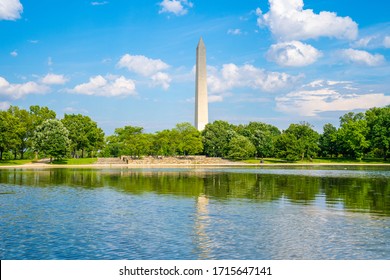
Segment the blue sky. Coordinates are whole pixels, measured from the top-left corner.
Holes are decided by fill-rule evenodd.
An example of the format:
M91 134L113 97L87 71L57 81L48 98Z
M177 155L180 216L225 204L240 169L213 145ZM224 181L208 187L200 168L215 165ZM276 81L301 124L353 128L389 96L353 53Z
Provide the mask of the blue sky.
M194 79L195 51L198 40L202 35L207 49L209 105L209 121L221 119L236 124L258 121L269 123L285 130L289 124L304 121L311 123L320 133L325 123L339 124L339 117L349 111L362 111L375 106L390 105L390 0L242 0L238 1L206 0L146 0L140 1L118 0L97 1L77 0L0 0L0 109L4 110L13 105L28 109L30 105L47 106L56 111L58 118L71 113L89 115L109 135L116 129L126 125L143 126L148 133L173 128L178 122L194 122Z

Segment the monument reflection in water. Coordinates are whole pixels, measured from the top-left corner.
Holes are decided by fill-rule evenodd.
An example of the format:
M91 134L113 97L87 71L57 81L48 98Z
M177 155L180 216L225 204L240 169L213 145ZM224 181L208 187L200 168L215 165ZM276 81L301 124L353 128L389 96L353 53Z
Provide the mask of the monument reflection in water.
M130 170L126 169L110 170L56 169L34 170L0 170L0 191L2 235L0 257L4 259L390 259L390 170L379 170L253 169L234 168L230 169L148 169Z

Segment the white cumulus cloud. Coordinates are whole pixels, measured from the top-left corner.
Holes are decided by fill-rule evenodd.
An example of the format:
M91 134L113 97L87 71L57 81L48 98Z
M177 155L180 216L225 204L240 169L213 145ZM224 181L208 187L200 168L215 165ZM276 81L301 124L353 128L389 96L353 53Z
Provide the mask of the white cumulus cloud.
M68 91L75 93L93 96L105 96L110 97L123 96L136 95L136 89L134 81L130 79L126 79L126 78L122 76L118 77L114 76L109 76L105 77L98 75L89 79L89 82L78 85Z
M152 85L155 86L161 86L164 90L168 90L169 86L170 88L170 83L172 80L170 76L166 73L162 72L158 72L151 77L152 81Z
M379 54L372 54L366 51L353 49L349 48L351 49L345 49L340 51L340 56L341 54L342 59L348 62L364 65L371 66L377 66L382 64L385 62L385 58L383 55Z
M43 77L41 81L43 84L52 85L61 85L65 84L68 80L64 75L60 75L51 73L49 73L44 77Z
M136 55L124 54L118 63L116 67L122 68L126 68L130 71L144 76L151 76L165 69L169 68L169 65L159 59L153 59L146 57L142 55Z
M311 64L317 61L322 55L320 51L310 45L297 41L278 43L271 46L267 53L267 60L273 61L282 66L290 66L295 67L306 66Z
M38 84L38 83L30 81L25 83L17 84L13 84L8 82L5 78L1 77L0 78L0 95L14 99L19 99L25 97L26 95L33 94L42 94L46 93L50 90L47 86Z
M160 13L172 13L178 16L187 14L189 8L193 7L193 3L188 1L189 0L164 0L159 4L161 8L159 12Z
M15 20L20 18L23 11L23 7L19 0L1 0L0 5L0 20Z
M317 116L319 113L331 111L350 111L360 109L365 110L374 107L379 107L390 103L390 97L382 93L367 93L357 92L357 89L351 86L351 82L345 81L330 81L318 80L310 83L299 90L294 91L282 96L276 98L276 106L277 110L288 113L296 114L302 116Z
M117 64L117 68L125 68L132 72L148 78L150 79L150 85L154 87L157 86L161 86L166 91L170 86L172 79L168 73L162 72L170 67L167 63L159 59L154 59L141 55L136 55L124 54L121 58Z
M322 37L331 37L352 40L356 38L358 33L358 25L349 17L341 17L333 12L323 11L318 14L314 13L312 9L304 9L304 4L303 0L269 0L270 10L265 14L258 8L256 12L258 16L258 26L267 26L278 40L282 41L291 40L301 40L312 39Z
M265 91L274 91L288 86L296 81L300 77L296 76L292 76L285 73L273 72L268 72L263 69L257 68L252 65L248 64L241 66L239 66L232 64L224 64L221 69L213 67L208 67L208 79L207 77L209 91L212 93L219 93L226 92L234 88L248 88L259 89Z

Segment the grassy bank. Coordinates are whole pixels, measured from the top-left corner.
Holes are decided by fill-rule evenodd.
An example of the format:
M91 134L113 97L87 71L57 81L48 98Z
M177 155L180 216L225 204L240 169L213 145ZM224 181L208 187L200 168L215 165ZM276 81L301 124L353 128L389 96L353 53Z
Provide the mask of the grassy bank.
M68 159L56 160L51 163L53 164L70 165L81 165L94 164L97 162L97 158L80 158L74 159L76 158L70 158L72 159Z
M0 166L19 165L21 165L31 163L32 161L28 159L24 159L22 160L0 160Z

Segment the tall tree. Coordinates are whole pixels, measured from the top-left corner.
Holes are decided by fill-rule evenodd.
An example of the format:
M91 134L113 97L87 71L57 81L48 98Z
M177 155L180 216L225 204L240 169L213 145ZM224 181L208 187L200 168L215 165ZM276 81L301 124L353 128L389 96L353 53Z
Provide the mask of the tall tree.
M91 131L88 136L89 141L89 145L87 148L87 153L88 151L90 157L94 157L100 150L104 148L105 140L105 135L103 130L97 126L95 122L92 123L94 123L91 128Z
M128 126L123 127L115 129L115 133L111 139L112 143L116 144L119 150L119 154L121 155L140 156L149 154L152 145L151 138L147 135L143 133L143 127Z
M248 138L256 148L256 157L269 157L274 156L275 143L276 139L281 133L277 127L267 124L259 122L251 122L247 125L243 125L241 129L238 130L240 134Z
M35 106L30 106L30 113L32 117L32 128L34 129L40 125L45 121L51 119L55 119L56 117L56 113L52 110L51 110L47 107L41 107L37 105L33 105Z
M117 135L111 135L107 137L106 136L105 143L103 150L101 151L101 155L104 157L119 157L121 154L121 145L118 141L118 139Z
M202 141L201 134L196 128L186 121L185 123L181 123L177 124L173 131L176 131L178 136L178 143L177 150L179 154L186 155L192 155L199 154L203 149L203 145Z
M70 141L68 137L68 131L61 121L54 119L48 119L38 126L33 136L32 141L34 150L46 156L50 157L51 162L53 158L56 159L60 159L66 157L69 151L70 145Z
M31 145L30 141L33 133L32 121L32 117L30 113L26 110L20 108L16 106L11 106L7 111L16 118L16 122L13 128L18 138L16 144L14 151L14 158L16 159L18 153L20 153L20 158L22 159L24 158L24 154Z
M367 122L364 117L364 113L356 113L350 112L340 117L340 127L338 131L338 140L341 151L344 156L360 159L362 158L364 154L368 149L370 144L367 138L368 131Z
M205 155L213 157L227 157L229 149L228 145L229 145L230 140L238 133L234 130L235 126L225 121L218 120L211 123L207 124L205 128L202 132L203 139L204 151Z
M302 148L296 136L290 133L282 133L277 139L275 145L276 153L277 157L286 159L290 161L297 161L301 159L302 155Z
M323 130L323 134L320 135L319 141L319 145L321 153L322 156L329 157L335 156L338 154L337 137L337 128L331 124L329 123L328 123L324 125Z
M303 122L298 124L291 124L288 129L284 131L277 141L277 145L278 151L279 156L285 158L292 160L304 159L305 157L310 158L316 155L319 149L318 144L319 138L319 134L314 130L310 124L306 122Z
M3 158L3 153L11 150L16 149L19 140L18 136L16 132L17 131L16 127L18 127L18 121L16 117L12 115L9 111L0 111L0 160L4 159Z
M85 154L85 151L89 151L91 155L91 153L95 152L103 146L104 142L104 133L90 117L79 114L65 114L64 118L61 120L64 125L69 131L69 138L71 142L72 156L76 157L78 151L81 151L81 157L83 158Z
M178 134L180 133L176 130L172 130L166 129L156 133L153 138L152 145L152 153L155 155L169 156L173 156L176 155L178 149L179 143L179 139Z
M235 137L234 135L228 145L228 153L227 157L231 159L241 160L250 158L251 157L255 155L256 149L255 147L250 140L246 137L242 135L236 134Z

